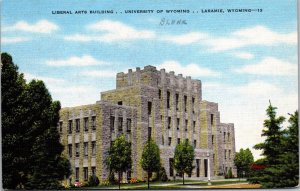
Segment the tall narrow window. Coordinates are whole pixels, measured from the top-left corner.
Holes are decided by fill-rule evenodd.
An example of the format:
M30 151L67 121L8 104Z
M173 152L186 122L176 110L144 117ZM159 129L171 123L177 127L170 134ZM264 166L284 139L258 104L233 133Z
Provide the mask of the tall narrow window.
M226 141L226 132L224 132L224 144Z
M184 99L184 110L186 113L187 109L187 96L185 94Z
M128 117L126 126L127 128L127 132L131 132L131 119L130 120Z
M84 142L84 156L88 156L88 142Z
M196 98L192 97L192 111L194 114L195 110L194 111L195 104L195 99Z
M213 123L214 119L214 115L212 113L211 116L211 125L215 124Z
M118 101L118 105L122 105L122 101Z
M161 90L160 88L158 93L159 99L161 99Z
M194 140L194 148L196 148L197 142L198 141Z
M79 143L75 143L75 151L76 157L79 157L79 153L80 155L79 150Z
M123 119L124 118L120 117L118 119L118 129L119 131L123 131Z
M196 121L193 121L193 133L197 132L196 131Z
M93 116L92 119L92 130L96 130L96 116Z
M169 110L170 106L170 93L171 92L167 91L167 107Z
M168 137L168 146L172 146L171 145L172 138L170 137Z
M179 104L179 94L176 94L176 110L180 109L179 108L178 106Z
M92 172L92 176L93 174L95 177L96 173L96 167L91 167Z
M185 131L188 131L188 120L185 120Z
M68 153L69 157L72 157L72 144L68 144Z
M228 157L230 161L231 158L231 150L228 150Z
M215 154L213 154L213 163L215 163Z
M61 134L62 130L63 122L61 120L59 123L59 131Z
M225 148L224 155L224 156L225 161L227 157L226 156L227 152Z
M200 159L196 159L196 176L199 177L200 177Z
M80 132L80 119L76 119L76 131L77 133Z
M212 142L212 145L214 145L214 135L212 135L211 137L212 141L211 139Z
M152 111L152 102L148 102L148 115L151 115Z
M96 142L94 141L92 141L92 154L91 152L92 156L95 156L96 152Z
M162 134L162 145L164 145L164 136Z
M84 118L84 130L87 131L88 131L88 118L86 118L88 117Z
M69 120L68 127L68 133L71 134L72 134L72 120Z
M180 118L177 118L177 130L179 130L180 126Z
M177 144L180 144L180 138L177 138Z
M112 116L110 118L110 127L111 131L114 131L114 126L115 118L116 117Z
M173 165L174 161L173 158L169 158L169 168L170 176L172 177L174 174L173 169Z
M168 117L168 129L172 128L171 127L171 117Z
M84 181L87 181L88 179L88 167L84 167Z
M79 168L77 168L79 167L75 168L75 178L78 183L79 179Z
M228 133L227 141L230 142L230 133L228 131L227 135Z
M152 130L152 128L150 127L148 127L148 138L151 138Z

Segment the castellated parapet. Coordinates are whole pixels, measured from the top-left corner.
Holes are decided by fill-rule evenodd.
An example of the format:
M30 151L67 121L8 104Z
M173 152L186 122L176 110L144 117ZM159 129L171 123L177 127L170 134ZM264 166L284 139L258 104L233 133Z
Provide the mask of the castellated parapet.
M161 163L170 179L180 176L173 167L174 150L177 144L187 139L195 149L194 171L186 178L191 179L207 180L209 178L214 179L222 177L231 169L236 176L236 170L233 163L235 151L234 124L220 123L220 114L217 103L202 100L202 86L200 80L193 80L190 76L184 77L180 74L176 75L173 71L167 73L164 69L158 70L153 66L145 66L142 70L138 68L134 71L130 68L127 73L120 72L116 76L116 89L107 91L101 93L101 100L94 104L69 108L63 108L60 113L60 124L62 142L66 148L64 154L71 161L73 173L70 178L70 182L79 181L85 181L87 176L95 173L102 182L108 178L108 170L105 163L106 155L112 141L122 133L132 145L132 170L123 175L124 182L132 178L144 179L147 175L140 165L143 147L149 136L156 142L160 149Z

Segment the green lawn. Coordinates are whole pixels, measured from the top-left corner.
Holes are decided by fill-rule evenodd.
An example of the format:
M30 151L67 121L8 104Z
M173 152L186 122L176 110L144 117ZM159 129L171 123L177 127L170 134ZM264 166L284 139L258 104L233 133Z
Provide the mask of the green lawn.
M177 181L159 182L150 182L150 189L192 189L203 188L207 187L207 181L191 180L185 180L185 185L182 184L182 180L175 180ZM233 179L227 180L228 179L225 179L221 180L215 180L211 181L211 185L222 185L240 183L245 183L248 181L244 180ZM121 184L121 189L147 189L147 183L136 183L134 184ZM86 187L86 189L118 189L118 185L110 185L108 186Z

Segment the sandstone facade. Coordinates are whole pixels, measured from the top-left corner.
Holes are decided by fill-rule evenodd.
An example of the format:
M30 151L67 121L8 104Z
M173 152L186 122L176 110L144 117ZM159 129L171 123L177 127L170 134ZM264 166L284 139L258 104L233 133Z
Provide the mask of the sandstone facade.
M195 149L195 155L194 168L192 174L185 177L193 179L208 179L208 175L212 179L221 178L230 168L236 176L236 170L233 163L235 148L234 126L232 123L226 124L220 122L220 114L217 103L202 100L202 85L200 80L192 80L190 76L184 78L181 74L177 75L172 72L167 72L163 69L159 71L154 66L145 66L143 70L137 67L135 72L129 69L127 73L117 73L116 90L101 92L101 100L94 104L61 109L59 127L61 134L61 141L65 147L64 154L71 161L73 175L69 178L72 183L76 181L84 182L92 174L96 174L101 181L108 179L108 172L105 162L106 155L112 141L122 133L126 135L126 139L132 143L132 170L123 175L124 179L132 177L143 179L146 175L139 164L143 147L149 135L159 145L161 161L170 179L178 175L172 167L175 147L181 141L188 139Z

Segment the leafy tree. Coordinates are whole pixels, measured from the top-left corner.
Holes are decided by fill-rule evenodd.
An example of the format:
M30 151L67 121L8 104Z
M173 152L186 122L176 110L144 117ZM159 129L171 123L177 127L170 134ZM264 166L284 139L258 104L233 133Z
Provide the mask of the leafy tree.
M119 190L120 188L121 174L126 171L131 169L132 162L131 155L131 143L127 142L125 139L125 138L124 134L121 134L117 139L113 141L113 143L108 152L108 154L106 160L107 165L109 169L118 173L118 174Z
M194 168L193 164L194 156L195 156L194 151L194 147L190 145L187 139L182 143L178 144L177 145L175 149L174 160L174 166L176 170L176 171L183 175L183 185L184 183L184 173L190 174L191 173L193 168Z
M2 74L1 78L2 82L2 118L3 120L2 127L3 169L4 178L3 180L4 188L49 189L55 189L61 186L60 182L65 176L69 176L70 172L70 165L68 160L61 157L61 152L63 151L63 147L59 141L59 134L56 127L59 119L60 102L53 102L50 94L42 81L33 80L28 85L24 79L23 74L19 74L17 66L13 63L10 55L4 53L1 54L2 70Z
M265 162L266 167L263 171L263 174L258 181L262 184L263 187L268 188L280 187L281 178L279 175L282 170L281 166L280 157L283 150L283 131L281 130L281 126L285 119L283 116L276 117L276 109L278 108L272 106L270 101L269 107L266 110L268 118L264 122L264 127L263 132L261 136L266 137L265 141L254 146L254 148L262 150L262 155L266 157Z
M160 167L160 153L159 148L152 139L149 139L144 146L141 160L140 162L142 167L146 172L147 170L148 177L147 175L148 181L148 190L149 188L149 183L150 173L157 171L159 171Z
M250 166L254 161L254 159L252 153L249 148L245 149L241 148L240 151L235 154L234 162L236 167L237 167L237 171L238 177L241 177L244 171L246 174L246 176L248 176L250 168Z

